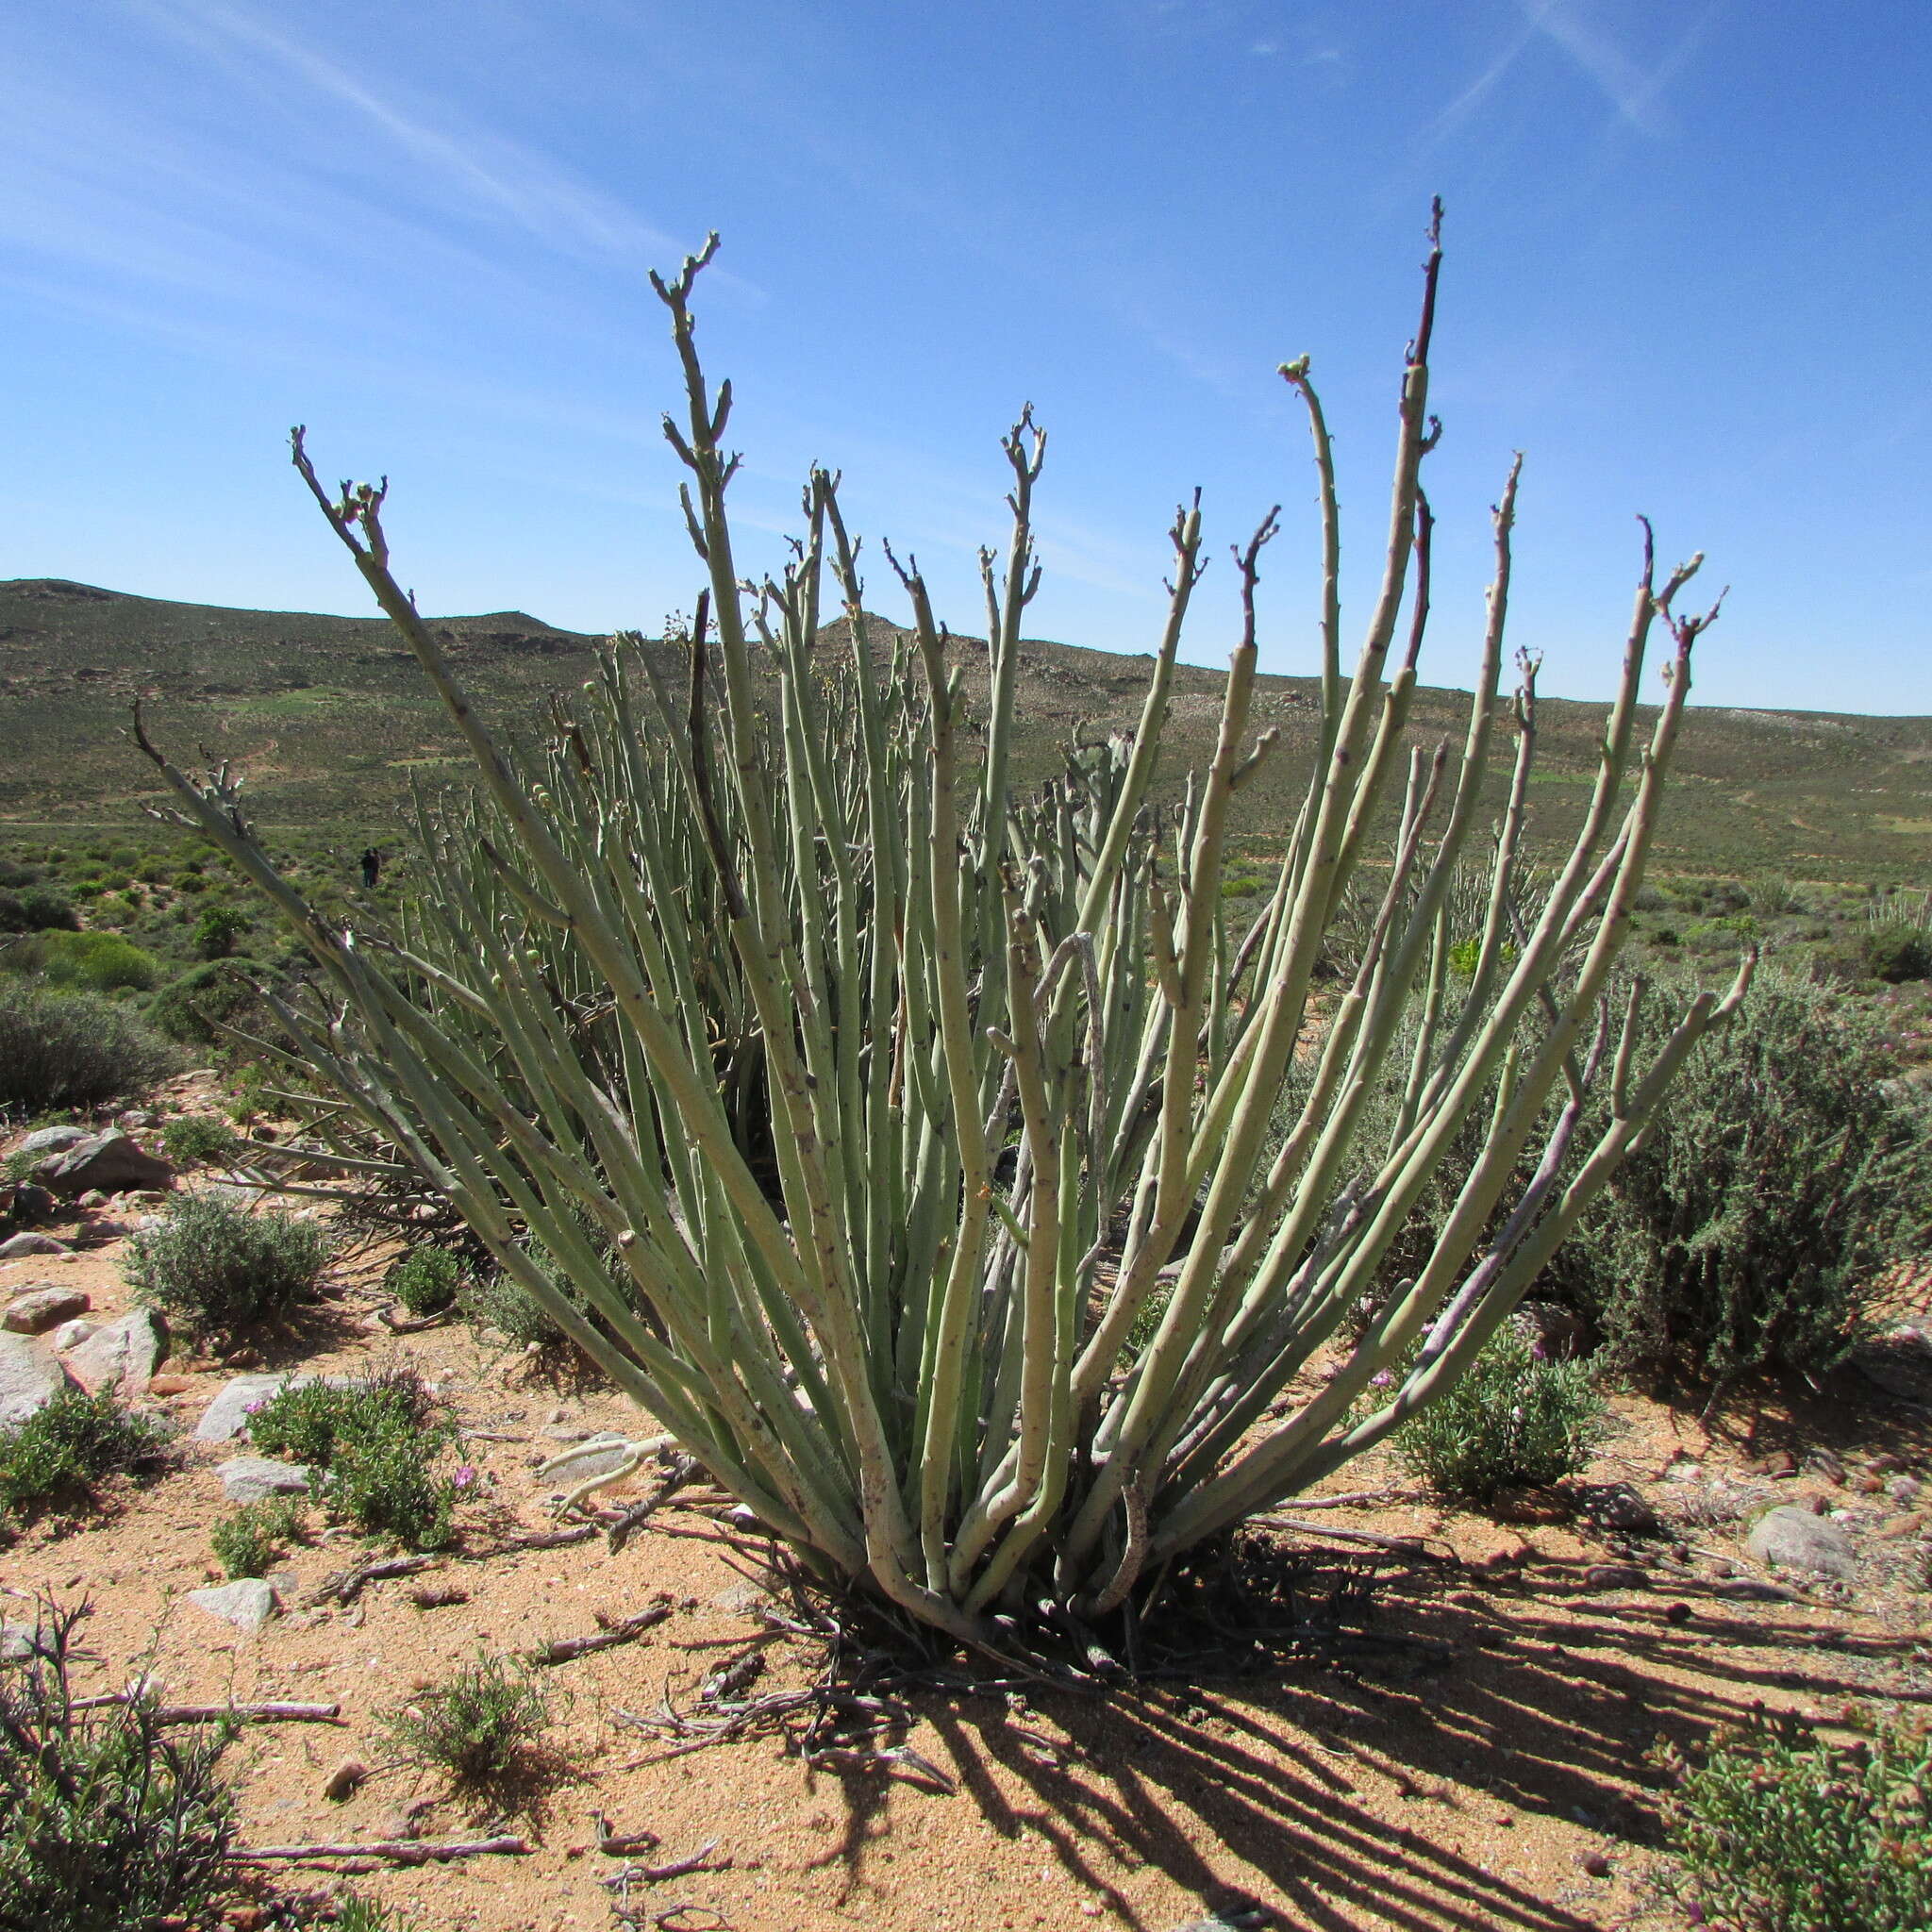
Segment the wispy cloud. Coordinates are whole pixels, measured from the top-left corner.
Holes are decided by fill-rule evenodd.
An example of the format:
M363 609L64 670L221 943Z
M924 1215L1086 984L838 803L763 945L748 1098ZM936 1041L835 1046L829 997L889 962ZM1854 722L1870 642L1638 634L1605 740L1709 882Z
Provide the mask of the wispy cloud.
M1666 54L1646 65L1628 52L1604 25L1591 0L1515 0L1521 23L1485 70L1443 108L1431 125L1430 134L1439 137L1455 133L1469 122L1527 51L1541 43L1556 47L1593 85L1624 125L1654 139L1666 134L1670 125L1661 102L1719 9L1716 4L1705 7Z

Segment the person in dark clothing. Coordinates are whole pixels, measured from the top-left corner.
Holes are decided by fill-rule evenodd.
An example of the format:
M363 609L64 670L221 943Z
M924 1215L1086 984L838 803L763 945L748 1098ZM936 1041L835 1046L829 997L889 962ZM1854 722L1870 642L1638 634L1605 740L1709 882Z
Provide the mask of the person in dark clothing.
M381 861L379 852L373 846L365 849L360 860L364 888L373 890L377 886Z

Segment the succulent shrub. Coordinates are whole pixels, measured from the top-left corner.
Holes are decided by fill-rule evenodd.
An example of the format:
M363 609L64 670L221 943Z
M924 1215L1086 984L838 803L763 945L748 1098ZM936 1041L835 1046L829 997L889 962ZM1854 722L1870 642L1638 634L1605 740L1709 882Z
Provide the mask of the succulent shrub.
M300 1534L305 1507L297 1498L282 1496L266 1498L242 1507L210 1527L209 1545L225 1574L231 1578L261 1577Z
M454 1508L464 1486L460 1471L446 1475L436 1466L456 1437L450 1418L411 1372L394 1371L341 1387L320 1381L284 1387L263 1402L248 1418L251 1441L269 1454L284 1455L319 1471L310 1487L314 1501L329 1514L370 1536L386 1538L414 1551L444 1547L452 1539Z
M1668 1884L1699 1924L1764 1932L1912 1932L1932 1923L1932 1732L1922 1718L1871 1721L1868 1737L1846 1748L1809 1733L1792 1717L1761 1714L1747 1725L1720 1732L1700 1763L1668 1748L1661 1756L1677 1787L1663 1814L1667 1840L1679 1864Z
M1483 1505L1512 1489L1551 1486L1582 1470L1602 1429L1605 1405L1584 1362L1546 1360L1510 1325L1492 1338L1469 1372L1451 1391L1407 1424L1395 1437L1396 1455L1438 1495Z
M321 1226L271 1210L258 1211L215 1192L178 1195L160 1212L156 1225L136 1231L128 1240L123 1272L141 1301L157 1307L190 1334L226 1336L289 1314L313 1300L330 1252L328 1237Z
M705 581L691 620L657 645L620 637L543 746L519 752L489 734L391 568L381 487L324 488L296 432L297 470L469 744L479 796L419 810L424 893L393 936L347 933L307 902L249 833L225 774L195 783L141 737L190 823L261 889L306 943L331 1004L277 1010L336 1100L451 1200L508 1278L805 1559L968 1641L1001 1641L1018 1614L1106 1615L1181 1551L1293 1493L1389 1435L1460 1378L1651 1121L1678 1065L1732 1002L1698 993L1655 1050L1638 1051L1640 1008L1604 999L1646 861L1704 617L1674 609L1695 561L1658 579L1646 543L1618 686L1574 846L1512 919L1535 727L1533 665L1514 704L1501 698L1517 471L1494 509L1495 575L1460 753L1406 744L1428 608L1428 368L1441 256L1432 241L1419 325L1402 367L1390 533L1359 656L1343 675L1331 440L1305 359L1282 372L1307 412L1320 485L1319 705L1299 750L1301 806L1260 908L1233 933L1221 891L1236 800L1281 739L1251 730L1269 514L1235 557L1241 617L1210 766L1183 789L1156 785L1177 651L1204 558L1199 502L1175 516L1168 610L1134 736L1075 748L1043 791L1022 796L1011 758L1023 619L1039 581L1032 508L1045 443L1028 410L1005 440L1014 522L1004 559L983 554L988 637L982 655L941 626L915 560L885 558L910 608L911 630L876 640L833 475L809 475L797 550L782 575L742 588L727 512L729 391L702 371L690 299L712 246L658 283L687 387L668 437L690 475L683 501ZM1360 1178L1360 1121L1417 989L1424 1000L1392 1129ZM1451 1210L1412 1272L1389 1272L1393 1238L1458 1144ZM1489 841L1473 970L1451 973L1445 907L1477 839ZM1664 701L1639 744L1639 681L1655 631L1667 637ZM1294 1124L1270 1150L1270 1119L1298 1056L1312 1069ZM1374 910L1341 956L1326 942L1338 909L1365 883ZM1514 739L1495 837L1485 775ZM1301 1370L1333 1348L1335 1373L1307 1394ZM1316 1014L1309 999L1324 958L1339 974Z
M242 1143L232 1128L225 1122L208 1115L192 1115L171 1121L162 1129L161 1138L166 1156L177 1168L225 1164L234 1158Z
M120 1408L111 1391L91 1394L69 1389L17 1424L0 1430L0 1518L27 1519L52 1505L85 1500L103 1476L126 1469L156 1451L162 1438L156 1423Z

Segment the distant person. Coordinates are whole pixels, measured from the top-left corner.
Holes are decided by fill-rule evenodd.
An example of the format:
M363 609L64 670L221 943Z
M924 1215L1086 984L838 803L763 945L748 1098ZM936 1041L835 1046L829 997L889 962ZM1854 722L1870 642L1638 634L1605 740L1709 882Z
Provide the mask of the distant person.
M365 849L360 860L364 889L374 890L378 882L381 861L379 852L373 846Z

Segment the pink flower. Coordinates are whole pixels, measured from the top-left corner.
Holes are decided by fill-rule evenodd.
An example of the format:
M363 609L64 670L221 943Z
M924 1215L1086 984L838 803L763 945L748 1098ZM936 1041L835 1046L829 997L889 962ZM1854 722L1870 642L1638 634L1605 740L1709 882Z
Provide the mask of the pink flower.
M1384 1388L1391 1385L1393 1379L1392 1372L1386 1369L1377 1373L1371 1377L1371 1385L1377 1388Z
M478 1480L478 1472L475 1466L464 1463L456 1470L451 1479L453 1488L461 1491L473 1486Z

